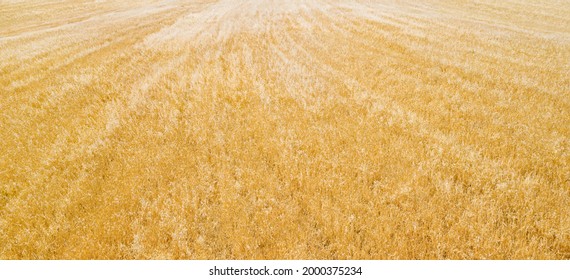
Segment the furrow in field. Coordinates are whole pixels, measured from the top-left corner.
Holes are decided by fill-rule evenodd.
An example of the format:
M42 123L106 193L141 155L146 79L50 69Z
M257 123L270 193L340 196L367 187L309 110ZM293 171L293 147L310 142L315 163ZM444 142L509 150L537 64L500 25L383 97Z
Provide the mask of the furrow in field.
M12 60L12 64L2 65L3 71L8 72L2 77L11 82L6 90L13 90L15 86L26 85L27 81L19 81L16 77L23 76L33 80L39 80L39 77L33 75L38 72L47 74L69 63L76 57L89 52L89 48L95 48L98 41L103 46L120 42L122 37L127 36L134 30L145 24L149 26L170 17L176 16L176 12L172 7L166 8L159 6L159 8L152 7L144 9L145 13L129 11L102 16L98 20L94 20L76 27L67 27L63 30L59 31L52 36L38 35L39 40L32 40L28 45L31 49L26 49L26 45L19 44L18 52L14 54L18 59L5 58L6 63ZM124 17L124 12L137 17ZM53 48L46 48L46 46L58 46ZM18 40L12 43L18 44ZM133 24L134 20L138 24Z
M105 108L103 112L111 110L106 100L121 99L123 94L113 86L121 86L137 75L133 72L132 77L124 70L137 69L132 64L139 64L145 62L136 57L130 62L125 63L119 71L115 66L118 61L128 59L139 42L137 33L144 34L153 30L141 27L129 30L129 38L123 39L105 49L99 49L97 54L99 58L95 64L91 58L94 54L86 54L85 58L77 58L65 69L59 69L58 75L51 77L50 83L60 91L48 91L36 92L30 89L29 92L51 102L45 103L41 111L28 107L13 107L4 111L5 122L3 132L5 132L2 150L9 155L15 153L10 158L14 159L16 152L20 154L20 160L16 162L3 162L2 166L9 167L9 174L2 175L11 175L13 182L19 186L20 197L25 197L36 192L39 185L51 185L50 181L43 181L52 176L43 177L38 175L54 172L54 166L62 162L74 162L79 151L84 151L95 154L97 150L89 149L82 145L97 145L97 126L98 111L97 107L101 106ZM21 131L36 131L36 133L29 134L25 137L30 140L39 136L51 145L32 149L31 142L25 143ZM48 118L56 111L65 112L54 122L58 124L55 134L46 132L46 124L55 121ZM94 77L88 73L107 73L102 76L112 77L116 75L117 71L124 72L124 75L105 81L98 77ZM25 180L20 179L21 172L27 173L26 168L34 168L37 180L30 177ZM26 154L41 153L40 150L50 151L41 157L27 157ZM78 116L82 116L88 122L81 125L77 120ZM114 125L110 120L101 121L107 128ZM26 120L21 121L21 116L26 116L34 121ZM88 93L92 95L80 96L75 95L82 92ZM32 101L31 96L19 96ZM15 199L10 203L17 203L19 199ZM114 93L109 91L118 91Z
M294 41L289 44L283 44L283 51L291 50L296 48L301 51L289 55L289 59L294 58L304 62L305 66L311 66L318 65L323 73L323 77L335 77L343 81L353 89L357 95L359 92L361 96L354 96L368 102L372 99L379 104L380 107L394 117L394 120L403 124L411 125L410 129L410 133L417 134L419 140L426 137L432 138L442 142L441 146L458 146L460 151L459 159L462 154L477 154L473 149L468 147L459 145L456 141L452 141L453 137L431 127L426 120L421 118L418 112L410 111L409 106L404 106L394 99L386 95L386 90L390 90L390 88L383 89L379 92L363 85L358 81L363 81L362 77L372 77L369 75L357 75L353 76L339 65L343 65L347 58L340 55L330 55L330 52L325 51L321 53L320 50L326 50L325 46L344 46L348 45L352 38L351 33L340 33L336 31L332 31L328 36L306 36L302 34L296 38L299 42ZM358 47L356 47L360 52L364 52L368 46L386 50L386 45L377 44L381 41L375 41L376 45L369 42ZM300 38L334 38L334 43L329 42L307 41L300 40ZM396 51L392 54L388 53L386 59L391 59L390 54L397 58L404 55ZM472 161L478 161L491 163L479 156L478 158L471 158ZM337 41L343 38L338 36L342 34L345 38L344 41ZM341 53L349 54L356 52L346 51ZM410 81L415 81L414 77L410 74ZM304 49L301 45L309 46L309 49ZM325 26L330 26L333 24L329 23ZM400 61L399 67L403 66ZM402 79L401 74L398 79Z
M453 151L456 155L456 158L466 162L470 166L476 166L481 162L485 162L485 168L478 171L474 171L469 177L473 178L477 176L491 176L495 182L500 182L519 172L519 176L524 177L528 170L520 169L520 164L515 165L511 164L511 160L503 158L490 159L488 155L497 151L497 147L492 144L486 149L486 153L481 153L481 145L474 145L466 144L472 134L465 130L458 133L455 131L450 135L446 133L436 132L439 130L430 123L443 123L433 119L434 114L440 114L442 111L436 107L432 110L426 110L426 101L421 101L417 103L419 107L410 106L409 100L402 99L405 105L404 112L411 112L406 114L416 121L420 130L418 131L424 131L420 135L438 139L439 143L439 149L451 146ZM539 182L550 182L556 184L564 183L555 177L562 175L550 174L538 175L534 174L532 178ZM328 52L326 58L338 58L338 65L343 65L347 59L343 59L343 54L353 54L361 52L367 46L357 47L357 50L340 52L338 56ZM305 45L314 46L312 53L318 53L325 45L344 46L349 45L348 42L325 43L321 42L312 42ZM492 112L489 107L492 103L479 103L480 109L477 109L481 112ZM507 125L508 129L514 125L512 120L523 119L520 117L503 121L502 120L501 125ZM326 65L325 56L319 61L313 61L312 65ZM369 77L376 81L381 77L377 76L371 76L363 73L356 76L359 77ZM421 95L426 89L421 91L417 91L413 90L409 93L421 94L413 99L422 100ZM403 87L399 87L397 95L391 95L397 98L397 96L407 92ZM502 133L513 133L503 127L497 126L498 131ZM478 123L485 122L485 119L496 118L494 113L493 117L479 119L475 119L473 123ZM298 36L301 38L329 38L328 36ZM398 78L394 78L393 81L402 81L402 73L400 69L398 72ZM408 65L413 65L414 61L413 57L408 52L405 57L412 58L412 62ZM438 88L439 91L444 90L453 93L456 89L446 89ZM443 122L447 124L440 129L448 130L449 122ZM554 138L549 140L550 143L557 141L558 136L554 136ZM335 33L334 37L331 34L330 38L335 38L340 38L337 35L342 33ZM476 105L475 100L470 100L470 106ZM410 75L411 82L418 73ZM490 188L487 190L492 190L493 186L481 186L479 187ZM458 124L469 123L461 119ZM464 82L457 82L457 86L461 87ZM510 181L510 184L520 184L520 182L516 182ZM402 61L398 61L398 66L403 66ZM365 35L358 37L363 38L371 38ZM338 73L334 73L336 77L342 77ZM486 139L482 138L480 143L484 143ZM516 134L520 137L524 137L523 134ZM415 60L416 64L423 60ZM464 137L457 138L460 134ZM485 82L485 78L479 81ZM416 131L412 127L410 131ZM422 116L425 120L420 117L418 120L418 116ZM523 123L519 125L526 127ZM503 153L505 148L501 147ZM363 69L361 66L356 69ZM558 105L564 108L563 104ZM435 63L435 65L440 65L440 63ZM528 140L521 139L523 142ZM420 68L416 71L422 71ZM430 71L426 68L424 71ZM536 107L540 109L545 107ZM514 85L515 88L520 86ZM450 86L454 86L453 82ZM425 121L429 118L429 122ZM504 183L497 183L501 185ZM556 106L555 103L551 104ZM509 137L505 135L504 137Z

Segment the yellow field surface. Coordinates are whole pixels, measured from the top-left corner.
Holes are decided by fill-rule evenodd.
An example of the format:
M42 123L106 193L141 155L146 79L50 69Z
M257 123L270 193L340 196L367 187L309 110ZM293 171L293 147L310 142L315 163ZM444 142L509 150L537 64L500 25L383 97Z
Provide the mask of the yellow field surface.
M320 0L120 1L0 0L0 259L501 259L570 259L570 2L551 0L468 1Z

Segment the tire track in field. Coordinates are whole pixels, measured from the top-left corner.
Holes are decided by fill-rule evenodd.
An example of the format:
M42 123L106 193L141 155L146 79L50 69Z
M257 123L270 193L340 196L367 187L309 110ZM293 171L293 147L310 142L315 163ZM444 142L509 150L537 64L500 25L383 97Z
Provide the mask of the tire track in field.
M96 52L103 48L113 45L119 44L134 32L145 26L152 27L157 21L164 20L176 15L176 9L169 7L165 7L160 6L157 8L146 8L144 13L137 16L123 17L124 13L137 15L132 11L127 11L111 16L108 14L104 16L100 16L102 19L96 21L94 20L76 27L65 27L66 30L62 36L75 36L75 39L68 38L64 40L61 36L56 36L54 41L65 42L64 44L55 44L56 48L51 47L54 44L46 42L40 44L34 40L31 44L41 52L36 54L30 53L31 57L27 58L19 57L12 66L9 65L5 68L13 68L16 64L20 67L11 70L8 74L3 76L10 82L5 90L13 90L39 80L64 67L71 64L76 60ZM21 76L25 76L28 80L19 80L15 78ZM47 34L40 34L41 38L45 38ZM104 29L109 29L114 28L109 32L105 32ZM124 24L126 28L116 28ZM39 46L49 45L50 47L39 47ZM92 41L99 42L99 46ZM134 20L136 24L132 23Z
M334 38L337 42L333 43L319 41L314 38L323 38L313 36L300 34L298 38L310 38L305 44L290 37L291 42L282 44L282 51L297 49L299 51L285 57L296 58L305 62L305 67L319 65L319 71L324 71L323 77L339 77L358 92L368 92L369 97L373 95L377 102L382 103L385 111L391 114L394 118L411 125L410 132L420 139L427 138L433 139L438 143L440 148L445 147L451 147L456 158L466 160L471 164L485 162L484 166L493 168L486 168L483 170L478 170L479 174L493 175L497 175L497 170L503 170L499 173L506 175L515 173L513 167L492 159L483 156L478 150L478 148L464 143L460 143L461 140L450 134L445 133L434 127L412 107L408 106L404 106L392 98L375 92L370 88L357 81L362 79L347 76L342 70L333 68L327 59L335 61L334 65L342 65L346 58L341 56L328 55L319 58L314 54L319 50L326 49L326 46L342 46L349 45L349 42L353 42L351 34L347 28L344 33L339 30L328 29L322 31L330 34L324 38ZM375 48L386 49L380 46L372 44L365 44L362 41L362 45L347 53L352 53L365 52L366 48ZM415 75L411 74L408 76L411 81L416 80ZM302 45L311 46L311 52L303 48ZM403 54L396 52L391 55L401 56ZM337 24L341 26L347 26L347 22ZM357 38L370 38L370 36L361 36ZM336 26L333 24L325 24L325 26ZM401 80L401 72L397 80ZM398 61L400 67L402 60ZM409 65L414 65L410 60ZM370 31L376 29L365 29ZM360 75L358 76L364 77L367 75ZM545 178L537 178L540 180Z
M86 130L80 133L76 128L62 127L73 119L67 118L64 123L59 123L60 127L59 130L64 131L70 129L76 133L84 134L87 138L82 141L75 143L69 137L69 132L60 134L48 150L50 152L41 159L37 159L29 158L18 163L18 166L23 167L41 162L42 167L37 168L34 172L38 175L47 172L44 176L34 176L39 182L31 178L25 184L29 186L20 190L18 195L11 199L4 209L10 213L9 209L21 209L17 211L25 211L26 207L22 207L22 203L29 203L29 198L38 192L38 187L52 185L57 182L50 181L49 177L56 179L60 176L50 176L54 166L58 166L63 162L70 162L79 161L83 158L88 158L93 154L98 154L97 150L105 144L107 136L116 129L115 119L118 112L116 106L117 102L108 102L100 105L106 104L103 111L107 115L105 121L98 123L104 123L104 133L97 133L97 126L91 126L80 128ZM117 62L111 58L124 57L129 57L127 52L139 42L135 41L130 43L132 47L128 47L128 45L121 45L115 44L107 49L97 50L101 53L107 53L109 58L97 65L92 64L88 61L84 61L93 72L105 72L110 73L114 72L112 64ZM61 194L62 196L54 200L62 202L58 206L63 211L69 203L75 199L70 199L69 195L78 195L82 192L73 191L69 191ZM86 80L59 94L65 94L78 91L87 86L91 85L95 82L90 80ZM76 182L67 182L67 184L79 186L82 181L86 179L84 176L79 176ZM124 84L120 79L113 81L104 81L109 84L120 85ZM149 63L139 59L139 61L132 61L126 65ZM54 231L44 232L45 238L48 238L57 232ZM81 111L75 117L83 115L86 110L92 110L93 108L78 109ZM3 143L10 145L12 137L3 137L6 141ZM94 135L99 135L90 144L88 139ZM136 29L126 31L149 32L144 29L140 30ZM68 74L59 74L68 79L73 72ZM52 110L47 106L43 111L47 113ZM77 67L78 61L73 61L73 67ZM130 71L141 71L132 67ZM57 102L50 105L60 107ZM11 170L12 175L20 172ZM120 76L128 77L128 72ZM62 97L55 100L63 101ZM33 149L26 152L34 153ZM123 98L120 95L113 98ZM22 145L13 145L15 146L20 148ZM15 131L22 130L24 128L19 128ZM41 120L41 116L37 116L38 119ZM87 189L85 193L91 193ZM52 198L46 201L54 201ZM107 76L112 77L113 73ZM133 37L133 32L129 33ZM38 120L35 125L39 125ZM33 208L29 211L35 211ZM23 111L18 110L21 114ZM9 111L4 113L10 114ZM28 138L32 138L31 134ZM88 183L85 187L89 187ZM79 187L79 190L84 189ZM70 105L63 105L65 107ZM25 182L18 182L20 184ZM123 55L118 54L123 53Z
M422 57L422 61L428 59L434 66L444 66L446 72L454 71L455 77L456 85L470 91L478 88L481 83L497 82L494 77L481 72L468 71L464 69L477 69L481 67L489 69L496 65L496 61L499 60L510 64L510 69L517 67L523 67L527 70L545 68L544 63L537 64L528 57L512 56L512 48L504 46L507 41L503 40L498 41L479 36L473 37L472 43L467 45L456 39L456 35L460 32L461 26L453 27L452 23L447 25L451 27L445 28L450 35L448 40L434 40L430 37L420 37L413 35L398 36L397 41L402 46L406 46L409 50L419 53L428 53L433 55ZM357 16L352 16L340 25L339 35L344 31L353 32L355 39L363 42L377 40L392 40L391 35L397 31L381 32L386 35L366 33L362 30L382 30L385 24L359 21ZM540 79L536 77L531 77L535 81L523 80L519 81L515 80L516 86L532 86L547 94L555 94L555 91L549 90L545 86L536 84ZM437 25L426 22L422 29L436 30L444 25ZM490 54L486 49L502 50ZM565 100L560 96L556 96L563 104ZM462 51L457 53L448 51L452 49ZM382 51L379 47L376 51L381 53ZM398 56L405 57L402 52Z
M42 159L45 170L55 165L60 165L62 161L70 163L75 162L89 163L91 158L109 149L109 138L124 124L123 120L136 111L150 105L146 94L164 75L176 71L187 59L190 53L166 53L155 50L149 50L143 47L140 40L131 40L152 32L144 26L139 26L123 32L130 33L129 37L123 37L130 43L124 44L114 44L110 50L100 50L99 56L112 50L114 52L103 56L108 57L101 65L92 65L85 61L92 71L111 78L103 84L127 87L128 91L102 104L100 116L101 120L97 121L98 125L94 126L84 127L85 131L80 133L89 135L82 142L74 143L67 139L66 134L62 134L48 150L51 152ZM88 172L94 166L83 165L83 171L79 170L74 171L74 179L66 182L69 191L62 192L59 197L47 199L51 201L59 201L56 207L63 213L77 208L77 203L85 200L85 195L92 194L92 199L105 197L113 190L109 190L104 193L93 193L90 187ZM43 233L45 241L62 235L60 231L67 232L72 229L68 227L67 229L49 230ZM6 207L10 209L21 208L22 203L30 203L23 199L12 199ZM37 187L21 190L17 197L22 198L38 192ZM43 182L31 183L31 185L52 185L56 182L45 179L60 177L46 175ZM116 57L127 62L119 64L121 68L113 70L112 63L117 63ZM129 82L122 81L121 77L134 77L137 81ZM125 51L135 51L139 54L129 59L129 55ZM118 70L121 74L116 77L111 73ZM86 86L98 82L88 81ZM71 164L70 167L77 167L79 164ZM75 60L71 65L77 67ZM80 219L88 218L88 214ZM96 207L104 207L103 204Z

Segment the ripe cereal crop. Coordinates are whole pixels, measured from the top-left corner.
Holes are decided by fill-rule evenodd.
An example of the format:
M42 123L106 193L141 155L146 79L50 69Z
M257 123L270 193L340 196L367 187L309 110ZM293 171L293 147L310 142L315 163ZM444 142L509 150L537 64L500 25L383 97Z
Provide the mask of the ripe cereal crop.
M461 0L345 0L90 1L0 0L0 259L570 259L570 2L550 0Z

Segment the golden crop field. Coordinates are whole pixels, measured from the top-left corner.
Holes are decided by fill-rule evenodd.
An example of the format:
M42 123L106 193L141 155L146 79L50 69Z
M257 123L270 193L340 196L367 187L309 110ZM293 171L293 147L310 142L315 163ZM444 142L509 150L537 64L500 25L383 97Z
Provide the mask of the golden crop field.
M570 259L570 2L554 0L345 0L193 0L151 1L0 0L0 259Z

